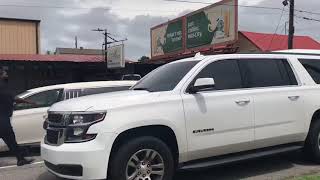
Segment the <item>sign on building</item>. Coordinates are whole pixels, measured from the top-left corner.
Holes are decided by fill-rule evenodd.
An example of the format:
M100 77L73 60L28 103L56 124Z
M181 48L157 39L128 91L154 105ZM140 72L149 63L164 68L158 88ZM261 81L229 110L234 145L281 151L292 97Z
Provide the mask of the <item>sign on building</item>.
M234 43L238 37L238 0L223 0L223 1L216 3L204 8L163 24L151 28L151 54L152 58L163 57L170 55L195 51L204 48L210 48Z
M124 50L124 44L119 45L113 46L108 48L107 55L107 60L108 68L123 68L125 67Z

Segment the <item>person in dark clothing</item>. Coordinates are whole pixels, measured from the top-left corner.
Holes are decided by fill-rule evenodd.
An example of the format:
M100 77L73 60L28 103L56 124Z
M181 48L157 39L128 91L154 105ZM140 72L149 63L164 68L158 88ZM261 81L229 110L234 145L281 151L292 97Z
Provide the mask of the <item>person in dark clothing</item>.
M10 92L8 88L8 76L6 72L0 68L0 137L7 145L12 153L14 153L17 159L17 165L20 166L27 164L29 164L34 160L29 160L24 157L23 153L19 147L16 141L15 133L14 132L11 123L11 119L13 112L13 107L15 102L19 103L26 102L23 100L19 99L15 99L13 95Z

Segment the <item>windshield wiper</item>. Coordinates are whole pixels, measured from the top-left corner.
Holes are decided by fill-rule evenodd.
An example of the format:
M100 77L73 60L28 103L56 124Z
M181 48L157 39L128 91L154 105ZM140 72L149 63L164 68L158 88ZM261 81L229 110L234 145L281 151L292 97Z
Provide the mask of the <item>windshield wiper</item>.
M133 88L133 90L144 90L150 92L151 92L151 90L147 88Z

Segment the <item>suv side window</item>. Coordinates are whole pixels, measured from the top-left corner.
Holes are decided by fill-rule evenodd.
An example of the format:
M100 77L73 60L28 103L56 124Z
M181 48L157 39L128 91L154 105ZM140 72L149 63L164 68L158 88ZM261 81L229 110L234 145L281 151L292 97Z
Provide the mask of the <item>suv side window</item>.
M90 95L103 93L114 92L119 91L130 90L128 89L132 86L120 86L116 87L109 87L93 88L83 89L82 91L81 96L85 96Z
M36 104L37 105L28 104L24 103L20 103L15 105L15 110L29 109L34 108L49 107L60 100L60 98L62 91L61 89L56 89L58 90L51 90L38 93L25 98L24 99L30 102L32 102Z
M244 87L246 88L267 87L278 86L297 85L297 82L295 78L292 70L290 66L286 60L278 59L240 59L239 62L240 67L243 81L244 81Z
M299 59L300 62L304 67L313 79L317 84L320 84L320 60L318 59L319 60L313 59Z
M196 79L201 78L213 78L215 82L215 86L214 90L220 90L237 89L242 88L242 83L240 71L237 60L219 60L208 65L197 75Z

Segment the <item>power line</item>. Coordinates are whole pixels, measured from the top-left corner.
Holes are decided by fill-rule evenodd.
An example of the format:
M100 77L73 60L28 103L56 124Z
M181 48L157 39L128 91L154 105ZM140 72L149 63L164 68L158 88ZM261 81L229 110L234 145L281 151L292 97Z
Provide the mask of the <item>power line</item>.
M168 10L150 9L136 9L120 8L102 7L87 8L83 7L73 7L55 6L51 6L33 5L26 5L8 4L0 4L0 7L8 7L25 8L38 8L55 9L65 9L82 10L90 10L95 9L110 10L114 11L119 10L133 11L142 12L148 11L165 12L177 12L177 10Z
M280 8L275 7L261 6L257 6L241 5L236 5L224 4L220 4L222 5L231 6L235 6L247 8L265 9L277 10L281 10L282 12L282 9ZM209 4L207 5L214 4L209 2L196 1L180 0L165 0L163 1L176 2L188 3L199 4ZM295 9L295 11L311 14L318 15L320 15L320 12L315 12L298 9Z
M276 35L280 25L282 18L284 13L285 7L283 7L282 10L278 24L275 31L273 35L270 43L268 48L269 50L272 45L275 35Z
M38 8L57 9L63 9L90 10L95 8L78 7L74 7L56 6L52 6L32 5L27 5L9 4L0 4L0 7L8 7L27 8ZM176 12L176 10L169 10L149 9L135 9L121 8L101 7L97 7L97 8L105 10L119 10L138 11L148 11L167 12ZM240 5L222 4L220 5L231 6L236 6L246 8L264 9L277 10L283 10L280 8L275 7L259 6ZM189 3L198 4L205 4L209 5L214 3L208 2L197 1L179 0L164 0L162 1L175 2ZM298 9L296 9L294 10L299 12L311 14L317 15L320 15L320 12L315 12Z
M320 22L320 19L316 19L303 16L301 16L295 15L295 17L306 20L311 21Z
M309 14L320 15L320 13L316 12L308 11L299 9L295 9L295 11L296 11Z
M67 9L88 10L93 9L95 8L78 7L74 7L56 6L52 6L34 5L26 5L8 4L0 4L0 7L8 7L27 8L39 8L58 9ZM177 12L173 10L171 11L167 10L149 9L134 9L120 8L102 7L98 7L99 9L108 10L120 10L139 11L149 11L168 12ZM265 9L276 10L282 10L281 8L273 7L258 6L240 5L222 4L220 5L231 6L235 6L247 8ZM196 1L177 0L165 0L163 1L174 2L193 3L193 4L197 3L204 4L211 4L213 3Z
M230 6L236 6L246 8L250 8L263 9L278 10L282 10L282 8L273 7L261 6L255 6L243 5L239 5L225 4L221 4L219 5ZM164 0L162 1L175 2L189 3L196 4L209 4L207 5L214 4L209 2L195 1L179 0Z

